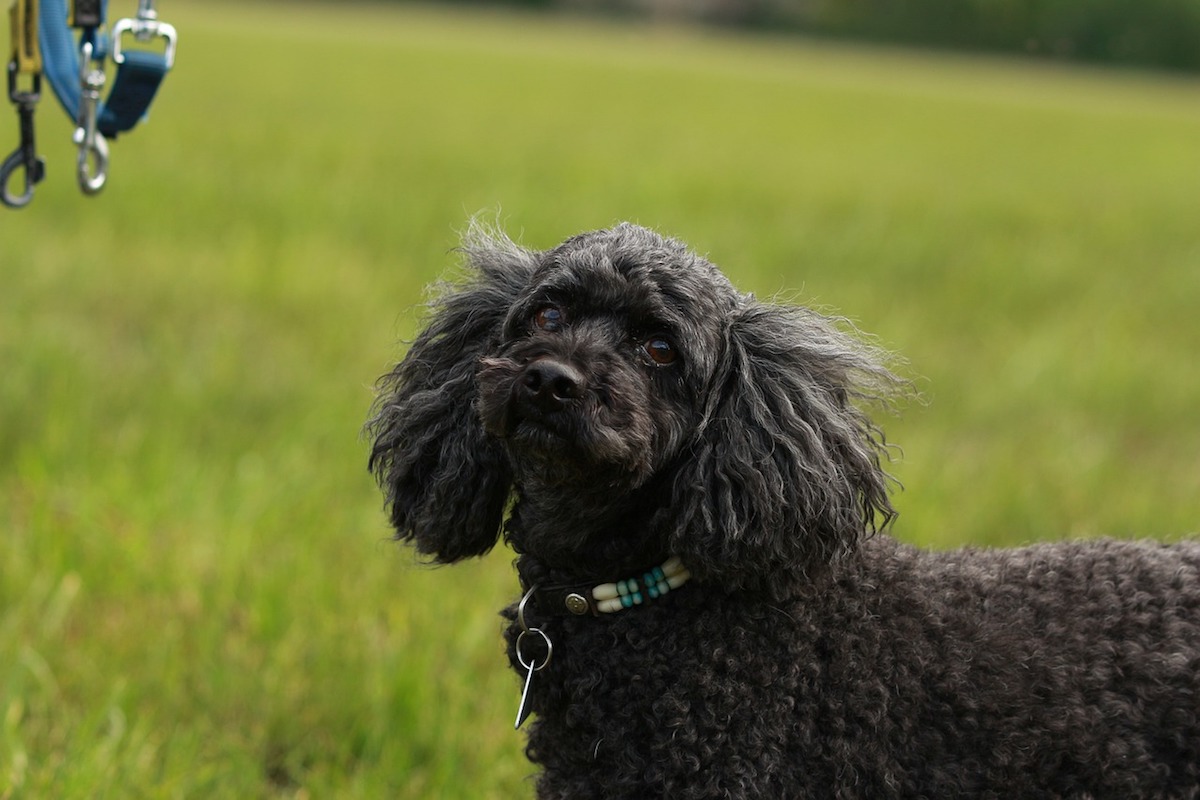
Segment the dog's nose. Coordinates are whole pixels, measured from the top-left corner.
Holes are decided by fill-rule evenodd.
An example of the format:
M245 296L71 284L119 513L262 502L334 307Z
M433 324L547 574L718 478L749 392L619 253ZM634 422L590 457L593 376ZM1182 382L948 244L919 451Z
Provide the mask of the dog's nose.
M583 397L585 386L584 378L578 371L566 364L555 360L542 358L527 366L522 377L522 387L528 400L545 413L560 410L569 402Z

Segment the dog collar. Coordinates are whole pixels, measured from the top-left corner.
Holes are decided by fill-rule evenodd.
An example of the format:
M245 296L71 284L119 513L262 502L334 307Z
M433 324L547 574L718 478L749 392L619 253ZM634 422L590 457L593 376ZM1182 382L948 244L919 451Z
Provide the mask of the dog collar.
M683 585L691 578L691 574L678 557L672 557L663 563L637 576L614 582L596 585L584 584L543 586L535 584L530 589L526 598L532 597L539 611L545 614L565 614L577 616L613 613L658 599Z

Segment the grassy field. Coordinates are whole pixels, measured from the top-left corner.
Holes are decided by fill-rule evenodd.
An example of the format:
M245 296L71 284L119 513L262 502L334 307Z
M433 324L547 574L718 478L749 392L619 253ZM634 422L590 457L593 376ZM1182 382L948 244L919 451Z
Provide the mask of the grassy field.
M936 547L1095 535L1183 537L1200 525L1200 81L681 31L379 5L163 3L181 38L177 64L147 125L113 144L110 185L97 200L77 194L67 120L47 101L39 112L39 138L50 172L29 209L0 216L0 798L510 798L530 793L521 738L510 730L519 686L501 656L497 610L517 590L506 552L455 569L427 570L390 543L360 434L376 378L401 352L425 284L455 262L450 250L469 216L480 211L532 246L550 246L573 232L630 218L680 236L725 267L743 289L789 295L846 314L904 356L926 399L885 424L903 450L897 536ZM7 116L0 147L15 146L15 120Z

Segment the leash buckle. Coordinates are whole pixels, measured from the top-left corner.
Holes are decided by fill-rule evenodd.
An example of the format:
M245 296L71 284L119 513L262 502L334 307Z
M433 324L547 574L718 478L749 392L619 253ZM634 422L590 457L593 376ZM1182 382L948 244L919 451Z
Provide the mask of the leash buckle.
M174 63L177 41L177 33L172 25L159 21L154 6L153 0L139 0L139 7L136 18L124 18L117 21L112 28L112 59L118 65L124 64L126 58L122 45L122 36L126 33L131 33L138 42L147 42L157 37L165 40L165 49L163 56L166 70L170 70Z
M34 110L40 98L40 74L33 74L32 91L18 91L17 86L17 63L14 59L8 66L8 92L10 100L16 105L19 118L20 144L0 165L0 202L12 208L22 208L31 202L35 185L45 177L45 161L37 155L34 131ZM22 194L15 194L10 191L9 184L16 172L24 169L24 189Z

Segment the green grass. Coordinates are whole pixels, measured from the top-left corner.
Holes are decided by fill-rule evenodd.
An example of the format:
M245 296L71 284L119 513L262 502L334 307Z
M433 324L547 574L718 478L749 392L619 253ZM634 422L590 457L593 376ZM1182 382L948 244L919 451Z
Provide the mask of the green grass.
M424 285L455 261L448 252L469 215L482 210L534 247L627 217L681 236L726 268L744 290L780 292L847 314L905 357L926 399L885 425L902 448L899 536L934 546L1013 543L1074 535L1186 535L1200 527L1200 83L1193 80L561 20L383 6L202 2L162 8L181 34L178 62L148 125L113 144L110 186L95 200L77 194L67 122L48 101L39 111L39 140L50 167L32 207L0 218L0 798L505 797L529 795L521 738L509 729L519 687L500 654L498 608L516 592L507 554L447 570L424 570L390 543L359 435L375 379L400 353Z

